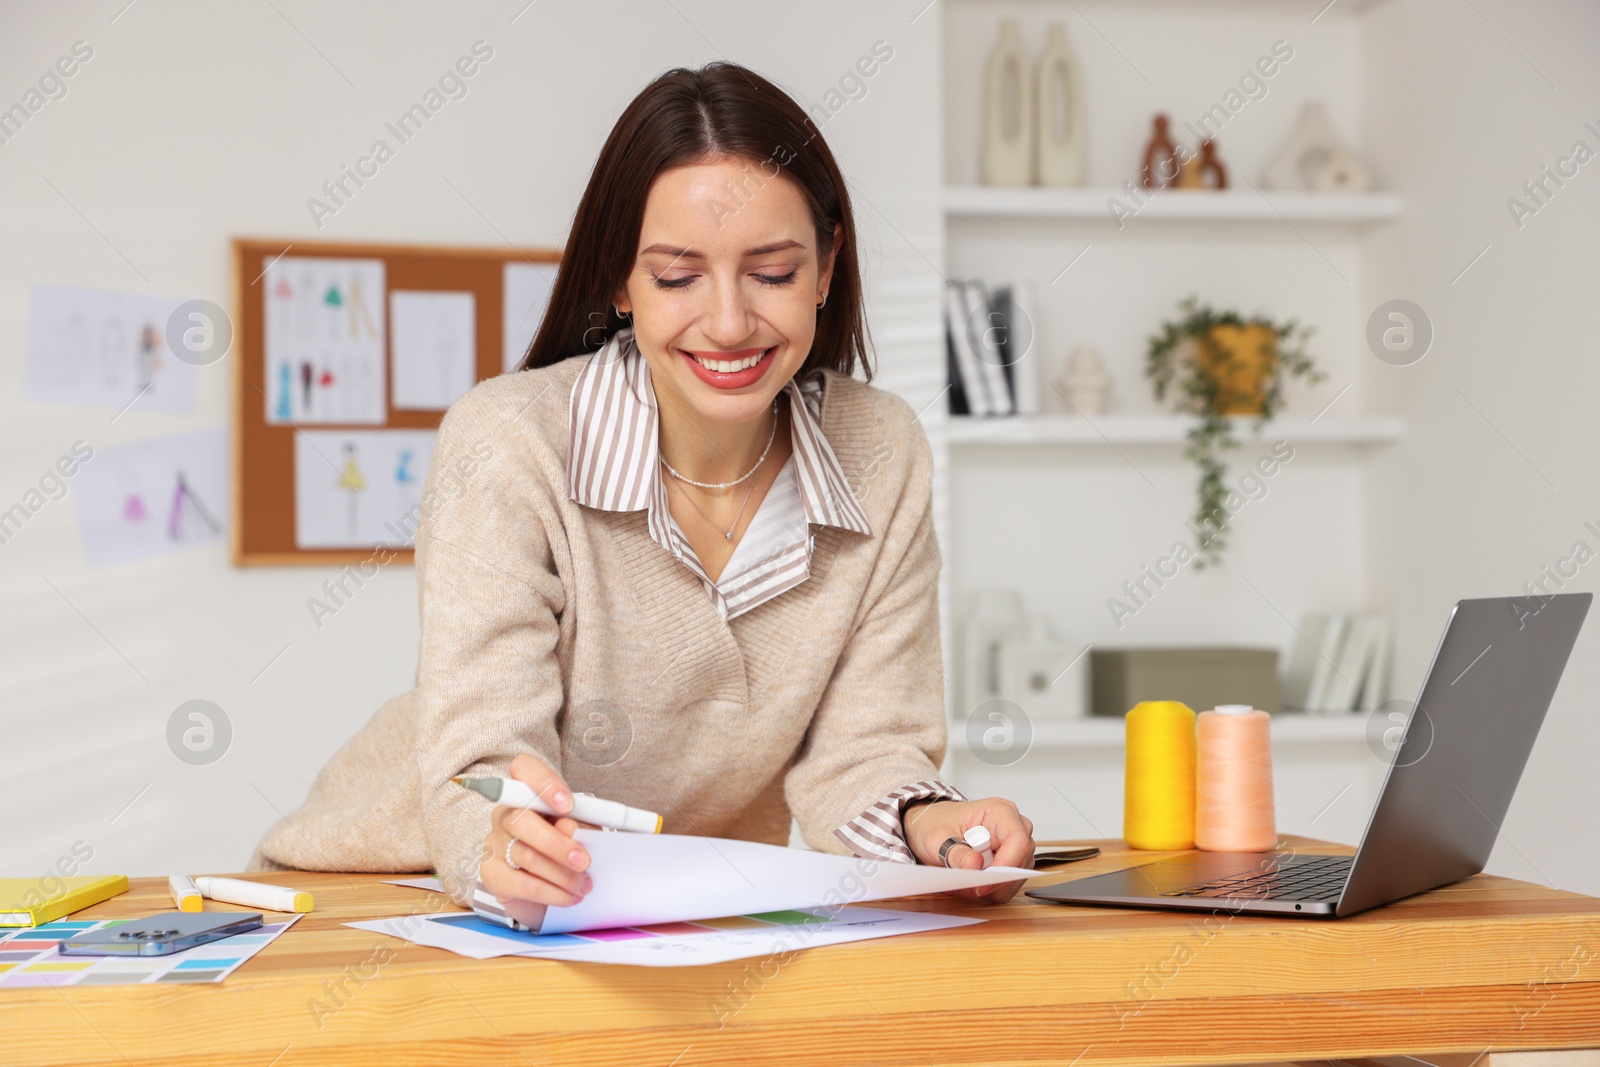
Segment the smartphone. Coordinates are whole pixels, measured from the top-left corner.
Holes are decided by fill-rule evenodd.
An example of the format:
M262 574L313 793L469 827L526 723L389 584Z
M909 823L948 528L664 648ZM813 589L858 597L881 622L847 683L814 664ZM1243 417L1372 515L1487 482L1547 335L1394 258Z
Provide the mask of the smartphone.
M1088 846L1072 848L1055 848L1043 847L1036 849L1034 860L1034 869L1040 869L1085 859L1098 855L1100 851L1099 847Z
M57 951L66 955L158 956L169 954L262 927L262 914L258 912L186 912L170 911L78 934L60 943Z

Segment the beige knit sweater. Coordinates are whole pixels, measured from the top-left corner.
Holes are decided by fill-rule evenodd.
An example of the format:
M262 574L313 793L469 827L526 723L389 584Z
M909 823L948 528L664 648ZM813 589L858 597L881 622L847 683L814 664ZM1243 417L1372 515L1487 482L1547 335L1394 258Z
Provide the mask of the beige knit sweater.
M812 848L846 853L833 831L895 788L935 776L946 740L936 582L941 561L930 514L932 457L920 424L904 400L845 376L827 372L821 410L822 429L870 520L873 536L817 525L810 578L769 602L724 623L696 576L650 538L644 512L607 512L581 507L566 493L569 393L586 357L482 382L452 407L441 425L424 500L435 493L416 538L421 637L415 688L387 702L320 772L303 805L268 830L248 864L248 870L437 871L452 899L467 905L489 827L490 805L450 782L451 775L502 775L516 753L532 753L563 774L570 787L662 813L666 831L786 844L792 814Z

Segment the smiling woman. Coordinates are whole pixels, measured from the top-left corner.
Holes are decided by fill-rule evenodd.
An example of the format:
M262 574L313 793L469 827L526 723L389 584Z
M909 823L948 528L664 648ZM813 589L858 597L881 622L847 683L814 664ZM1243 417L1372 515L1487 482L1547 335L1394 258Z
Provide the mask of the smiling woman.
M487 440L493 452L464 494L425 516L416 543L423 632L416 689L386 704L320 773L306 804L267 833L250 867L409 871L434 866L452 897L499 923L537 925L546 907L574 904L593 887L571 812L574 789L660 813L668 831L784 844L793 819L812 848L895 861L982 866L962 834L985 826L998 865L1032 866L1032 824L1006 799L970 800L936 776L945 741L930 448L908 404L857 379L871 376L852 214L840 168L800 107L768 80L730 63L666 72L627 106L603 147L578 210L545 318L518 372L481 383L453 406L442 425L429 479ZM489 807L450 779L508 775L527 783L560 815ZM1020 882L966 894L1008 900Z

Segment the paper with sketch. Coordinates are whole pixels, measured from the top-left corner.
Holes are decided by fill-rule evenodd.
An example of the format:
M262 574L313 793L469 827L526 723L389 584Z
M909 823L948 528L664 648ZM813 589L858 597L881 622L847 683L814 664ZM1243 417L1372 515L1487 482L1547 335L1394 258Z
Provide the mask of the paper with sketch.
M86 563L91 569L121 564L223 541L227 531L230 473L227 430L217 428L95 449L92 459L82 465L71 486Z
M543 319L557 274L557 263L506 263L503 272L503 366L506 373L514 370L525 354Z
M420 505L436 436L434 430L306 430L295 434L295 514L296 546L303 549L399 547L412 545L420 517Z
M183 302L182 298L35 283L30 292L24 391L29 398L50 402L167 413L189 413L195 408L197 367L172 355L165 336L172 315Z
M1003 866L971 871L916 864L893 863L729 839L666 834L652 835L579 829L576 836L590 852L594 889L575 906L548 909L539 933L555 933L721 917L823 905L832 906L997 884L1034 877L1034 871Z
M850 943L897 935L978 924L981 919L884 909L848 907L797 909L691 922L677 922L567 934L535 934L511 931L467 913L349 923L344 925L404 938L414 943L441 948L475 959L514 956L567 961L665 967L702 965L744 958L775 956L803 949Z
M264 400L267 421L272 424L344 423L373 424L386 421L385 329L385 278L383 261L283 256L271 263L264 274L266 383Z
M477 382L475 298L473 292L393 291L390 295L390 321L392 364L392 404L395 409L422 410L445 410Z

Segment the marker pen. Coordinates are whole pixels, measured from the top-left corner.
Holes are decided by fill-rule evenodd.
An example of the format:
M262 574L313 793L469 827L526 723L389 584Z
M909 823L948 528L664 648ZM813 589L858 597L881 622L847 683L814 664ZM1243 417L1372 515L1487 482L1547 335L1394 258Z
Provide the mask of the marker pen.
M981 855L983 868L993 864L992 836L985 826L979 825L968 829L962 837L966 844Z
M583 793L574 793L572 810L566 814L578 821L600 827L644 833L660 833L663 823L661 815ZM560 814L521 780L495 777L484 778L456 777L452 781L478 793L500 806L529 809L554 818Z
M248 907L281 912L309 912L313 910L313 893L232 878L201 876L193 880L205 898Z
M203 911L203 895L192 879L182 874L169 875L169 892L175 905L180 912L196 913Z

